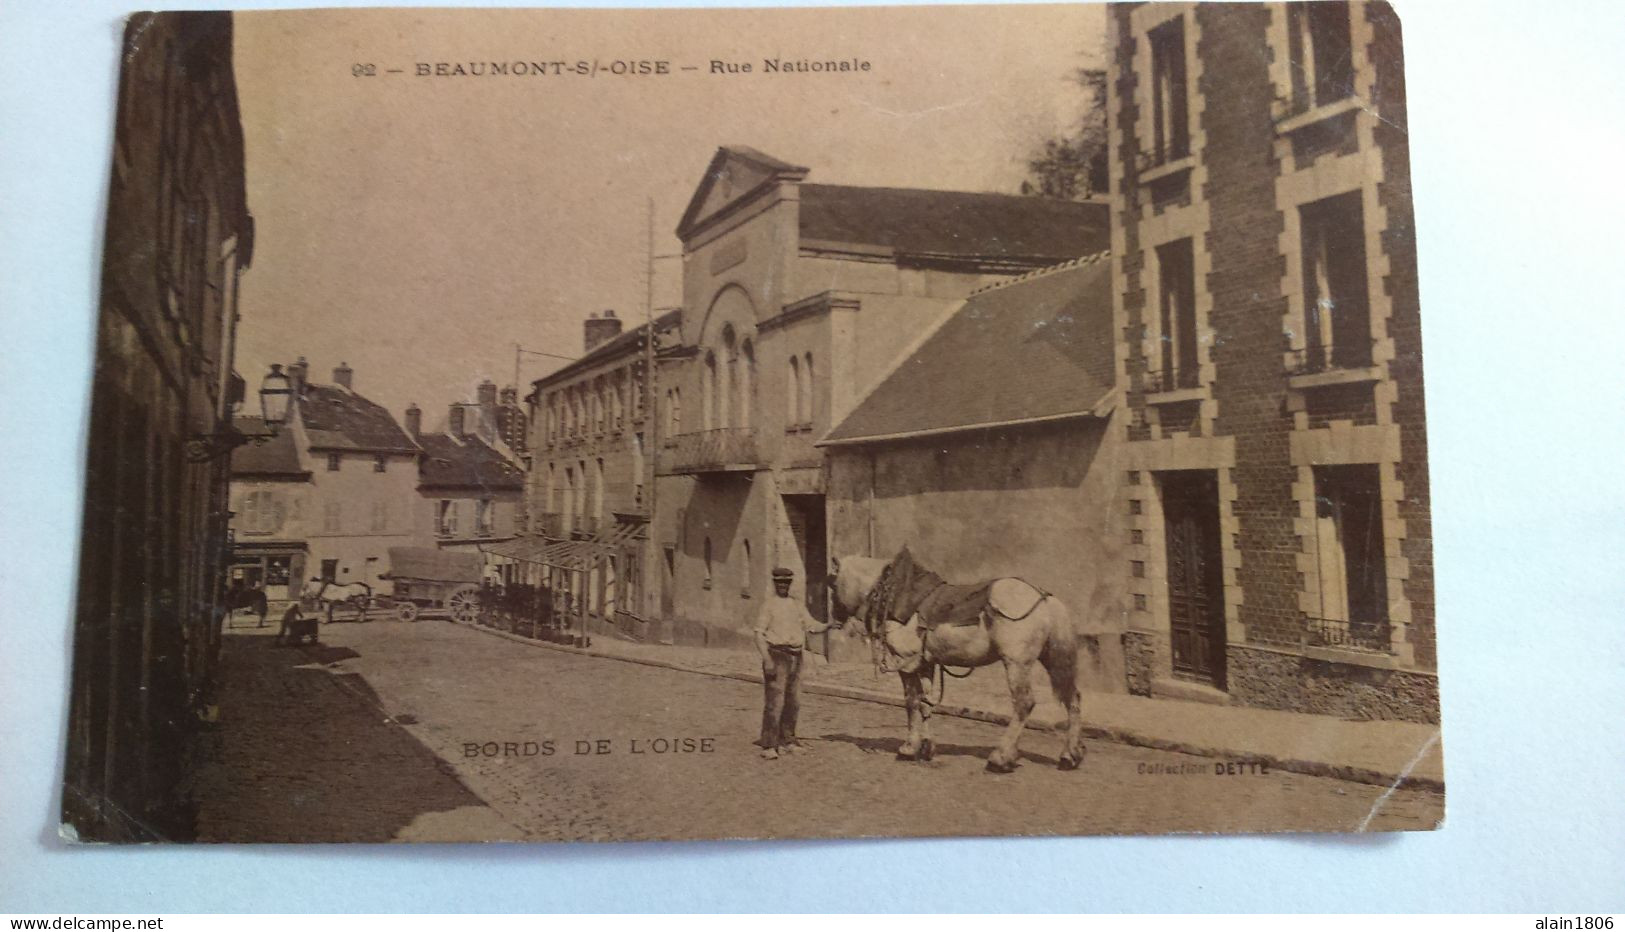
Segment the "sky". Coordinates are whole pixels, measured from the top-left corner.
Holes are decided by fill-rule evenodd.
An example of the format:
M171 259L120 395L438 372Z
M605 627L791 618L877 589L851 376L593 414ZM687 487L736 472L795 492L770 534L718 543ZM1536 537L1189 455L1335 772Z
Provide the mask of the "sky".
M515 346L571 358L581 352L582 318L609 308L633 326L644 318L650 203L656 255L680 251L672 231L718 145L743 144L810 169L811 182L1015 192L1040 142L1075 126L1085 102L1071 72L1100 62L1104 7L1067 5L744 10L342 10L237 13L235 61L243 121L249 207L256 220L255 255L242 280L238 367L254 390L269 364L306 356L317 382L343 361L354 369L354 388L399 415L410 402L423 406L430 427L451 401L470 400L479 381L514 382ZM598 75L422 77L419 65L489 62L598 62ZM870 71L832 74L765 74L763 58L868 60ZM655 262L654 304L669 307L680 301L679 263ZM609 62L669 60L668 75L612 75ZM527 354L520 375L524 386L565 361ZM713 61L752 63L753 73L711 74Z

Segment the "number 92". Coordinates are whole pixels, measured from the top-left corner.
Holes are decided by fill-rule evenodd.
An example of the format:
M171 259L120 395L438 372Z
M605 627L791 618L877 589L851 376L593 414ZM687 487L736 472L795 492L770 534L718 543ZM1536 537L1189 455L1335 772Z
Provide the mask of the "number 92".
M358 63L352 65L352 74L357 77L366 76L376 76L376 66L373 64L364 64Z

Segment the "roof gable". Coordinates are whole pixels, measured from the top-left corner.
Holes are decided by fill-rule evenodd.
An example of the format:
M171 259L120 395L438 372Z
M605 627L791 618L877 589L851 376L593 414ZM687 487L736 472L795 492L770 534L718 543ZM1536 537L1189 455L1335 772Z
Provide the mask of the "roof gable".
M976 292L870 392L821 444L865 443L1098 414L1111 395L1115 380L1109 260L1099 254Z
M780 181L800 181L811 169L789 164L745 146L725 146L719 148L707 168L683 215L676 232L680 239L687 239L709 220L723 213L734 204L743 202L767 187Z

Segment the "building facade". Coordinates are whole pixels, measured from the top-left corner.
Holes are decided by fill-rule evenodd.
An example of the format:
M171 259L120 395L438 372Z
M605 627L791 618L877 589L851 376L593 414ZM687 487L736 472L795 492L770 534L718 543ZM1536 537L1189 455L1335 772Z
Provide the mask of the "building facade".
M1080 683L1087 690L1121 693L1127 689L1123 655L1126 591L1120 476L1125 437L1114 375L1111 257L1100 254L977 291L912 351L819 444L828 456L828 516L832 548L839 554L890 558L906 546L918 561L956 584L1014 576L1054 595L1067 607L1085 648Z
M232 22L225 13L133 14L124 38L89 427L86 498L76 610L62 821L86 841L179 840L193 837L192 809L180 787L192 767L193 726L212 715L227 544L227 463L217 442L232 436L231 411L244 392L233 368L238 282L252 254L253 227L245 199L243 147L232 64Z
M1431 536L1416 273L1399 22L1387 3L1346 2L1240 4L1120 3L1110 7L1109 113L1119 380L1127 388L1123 471L1130 592L1127 650L1131 690L1339 715L1437 721Z
M491 545L513 540L518 534L525 474L518 455L506 442L507 429L523 419L511 389L504 390L500 401L496 385L488 380L478 387L476 402L450 404L444 430L426 433L422 428L422 412L415 404L405 411L405 429L421 449L418 492L420 497L414 521L417 535L441 549L480 552ZM492 558L492 566L507 562Z
M431 544L417 524L420 508L419 446L384 408L354 391L354 371L342 363L334 369L331 385L309 382L307 362L302 357L288 369L294 393L282 437L262 449L246 446L235 453L231 487L234 571L247 581L257 572L265 585L286 578L285 597L292 597L313 579L343 583L364 582L380 594L390 593L388 547Z
M795 570L793 592L819 618L826 616L825 580L831 555L826 504L827 468L815 441L843 418L896 357L955 309L968 292L1002 278L1102 250L1106 241L1106 206L1010 196L804 183L809 171L744 147L724 147L713 158L681 221L685 315L681 346L663 356L659 374L662 406L657 460L656 567L650 584L658 593L659 610L677 641L721 645L744 642L762 600L772 593L769 572L778 564Z
M514 560L521 583L547 591L549 621L584 635L612 628L629 637L657 640L661 634L645 583L649 554L648 524L653 504L653 462L649 452L658 425L647 415L652 385L646 380L653 348L648 345L649 324L625 332L613 310L585 319L582 357L533 383L531 394L530 468L525 494L526 537L494 552ZM677 344L683 314L673 309L662 313L653 322L656 343Z

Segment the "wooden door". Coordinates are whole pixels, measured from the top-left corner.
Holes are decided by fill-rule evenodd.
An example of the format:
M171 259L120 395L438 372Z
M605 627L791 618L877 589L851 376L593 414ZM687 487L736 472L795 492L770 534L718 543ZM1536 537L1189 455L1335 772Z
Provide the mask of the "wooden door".
M1225 689L1225 637L1222 560L1220 546L1216 476L1209 472L1164 473L1161 478L1166 542L1168 590L1173 673L1180 677L1204 682Z

